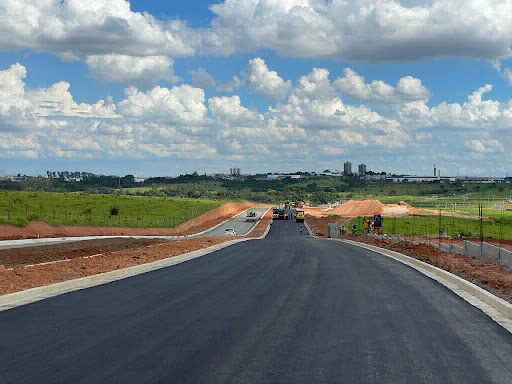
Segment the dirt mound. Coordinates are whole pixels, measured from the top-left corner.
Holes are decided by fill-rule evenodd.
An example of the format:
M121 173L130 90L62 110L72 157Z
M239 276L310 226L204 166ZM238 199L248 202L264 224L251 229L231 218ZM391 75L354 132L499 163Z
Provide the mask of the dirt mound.
M174 228L139 228L117 227L72 226L64 226L54 227L44 222L36 221L30 222L26 227L22 228L6 225L0 225L0 240L35 238L82 236L114 236L118 235L141 236L162 236L183 235L196 233L208 229L240 212L259 205L249 202L235 202L228 203L209 211Z
M399 216L403 216L411 214L419 214L423 213L420 210L413 207L409 204L403 201L401 201L396 204L386 204L382 211L382 215L388 217Z
M367 216L381 213L385 206L380 201L376 200L363 200L357 201L353 200L349 200L328 212L329 215L337 215L349 217Z

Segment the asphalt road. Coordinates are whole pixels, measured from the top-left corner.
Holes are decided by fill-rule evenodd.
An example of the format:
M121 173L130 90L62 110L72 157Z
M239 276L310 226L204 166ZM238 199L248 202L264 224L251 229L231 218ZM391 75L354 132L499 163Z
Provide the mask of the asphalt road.
M268 209L268 207L255 207L243 212L229 220L228 222L223 224L218 227L206 232L200 236L204 237L207 236L224 236L226 228L230 228L235 229L238 236L244 235L258 222L246 222L246 215L247 211L255 212L259 221L263 215Z
M300 225L292 221L275 221L267 239L244 242L186 263L112 283L55 297L0 313L0 383L408 383L512 383L512 336L488 317L439 284L416 271L393 260L366 250L338 242L313 239L299 234Z

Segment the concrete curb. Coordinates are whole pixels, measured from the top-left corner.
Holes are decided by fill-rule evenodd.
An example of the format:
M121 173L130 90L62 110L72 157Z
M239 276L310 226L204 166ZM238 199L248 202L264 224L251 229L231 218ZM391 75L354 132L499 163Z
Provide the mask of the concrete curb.
M478 308L488 315L512 334L512 304L496 296L472 283L449 272L406 255L375 246L344 239L332 239L373 251L394 259L417 270L421 273L437 281L452 291L472 305Z
M317 238L317 237L313 232L307 223L306 219L305 221L304 219L305 226L308 231L313 238Z
M31 239L9 240L0 240L0 250L6 249L21 248L27 247L51 245L90 240L123 238L146 239L159 239L172 241L175 240L198 237L223 225L253 208L249 208L216 225L206 230L189 235L171 236L163 236L125 235L116 235L94 236L74 236L70 237L48 238ZM254 226L244 235L246 235L254 229ZM254 224L257 225L259 220Z
M194 251L177 256L159 260L153 262L112 271L44 286L29 289L0 296L0 311L8 310L13 308L59 295L108 283L145 273L179 264L214 252L238 243L253 240L260 240L266 237L270 229L270 223L264 233L261 237L237 239L233 240L207 248Z

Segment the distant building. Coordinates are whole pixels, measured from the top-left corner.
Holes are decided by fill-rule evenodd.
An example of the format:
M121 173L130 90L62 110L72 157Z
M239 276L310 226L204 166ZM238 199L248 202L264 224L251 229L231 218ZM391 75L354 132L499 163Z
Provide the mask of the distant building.
M366 173L366 165L364 164L359 164L358 169L359 176L360 175L365 175Z
M351 174L352 172L352 166L351 162L345 162L344 165L344 172L342 172L346 175Z
M240 168L230 168L230 175L233 176L237 176L241 175L241 171Z

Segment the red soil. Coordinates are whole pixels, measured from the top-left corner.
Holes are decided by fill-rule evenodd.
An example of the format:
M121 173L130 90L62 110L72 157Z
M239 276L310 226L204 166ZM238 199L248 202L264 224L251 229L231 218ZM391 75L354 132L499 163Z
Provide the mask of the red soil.
M205 237L203 238L193 238L170 242L158 241L145 242L133 239L124 239L120 242L114 239L86 241L70 244L53 245L44 247L47 255L42 261L41 254L35 247L30 249L24 248L16 255L16 263L21 264L54 260L65 260L57 263L29 266L19 266L12 269L7 269L0 264L0 295L87 276L151 262L158 260L176 256L196 250L205 248L228 241L233 240L233 237ZM260 237L265 231L271 218L271 211L269 211L246 238ZM116 247L120 248L123 242L127 243L122 250L115 250ZM95 255L84 259L84 255L88 256ZM130 247L139 248L126 250ZM189 228L197 228L193 226Z
M53 227L46 223L38 221L32 221L26 227L22 228L6 225L0 225L0 240L59 237L90 236L113 236L118 235L141 236L162 236L185 235L191 234L203 231L212 227L221 222L230 218L236 214L259 205L248 202L234 202L228 203L209 211L174 228L138 228L116 227L74 226L65 226Z

